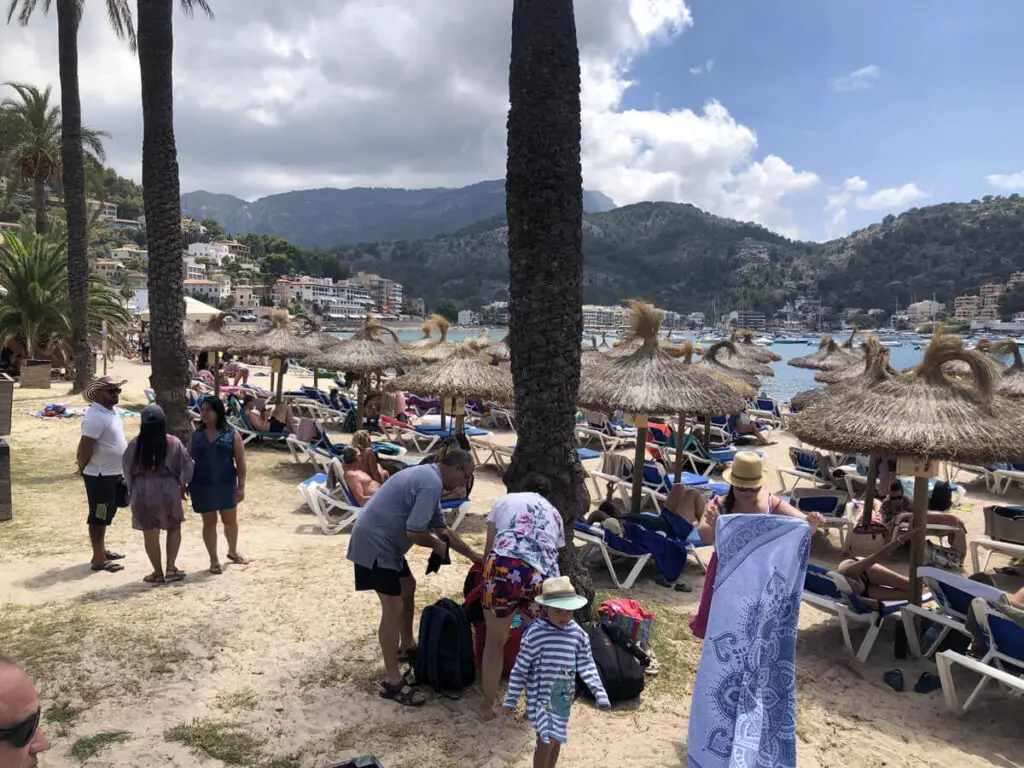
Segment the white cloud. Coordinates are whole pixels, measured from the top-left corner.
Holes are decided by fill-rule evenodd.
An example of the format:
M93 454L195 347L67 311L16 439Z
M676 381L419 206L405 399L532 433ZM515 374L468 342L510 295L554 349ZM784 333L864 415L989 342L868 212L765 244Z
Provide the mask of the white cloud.
M504 174L511 3L457 0L432 5L417 0L308 0L287 9L279 0L249 0L245 3L221 3L214 22L175 16L175 120L183 190L205 189L249 198L295 189L335 186L456 186ZM624 109L632 64L652 46L672 41L694 23L685 0L577 0L577 21L582 63L585 179L588 188L602 191L621 204L650 199L689 202L718 214L749 219L792 234L795 229L784 198L820 183L815 173L799 170L760 149L754 129L736 122L724 105L711 100L700 109ZM80 71L84 123L111 132L108 160L120 173L140 179L141 113L137 62L110 33L104 13L87 5L79 35ZM54 18L39 17L27 28L1 27L5 79L58 84Z
M702 64L689 68L689 72L692 74L697 75L701 74L705 72L709 73L713 71L714 65L714 59L709 59Z
M877 65L869 65L835 78L831 82L833 89L840 92L847 91L867 89L874 87L880 78L881 74L881 68Z
M1011 191L1020 190L1024 189L1024 171L1007 174L989 174L986 178L990 185L1000 190Z
M848 233L847 213L851 207L864 211L878 211L899 209L928 195L914 183L909 183L900 187L886 188L867 194L869 183L857 175L847 179L840 188L827 195L825 208L826 218L826 232L829 237L836 237Z

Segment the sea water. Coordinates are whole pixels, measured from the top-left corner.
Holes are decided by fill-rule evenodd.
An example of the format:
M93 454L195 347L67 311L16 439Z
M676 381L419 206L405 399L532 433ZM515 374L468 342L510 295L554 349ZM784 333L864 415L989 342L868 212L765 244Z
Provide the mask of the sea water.
M775 375L771 377L762 377L760 390L765 391L770 397L784 403L797 393L808 389L825 386L814 381L814 376L818 371L793 367L787 364L787 360L808 355L818 350L817 341L806 344L776 344L770 350L783 357L782 361L770 363ZM902 346L890 347L890 365L898 370L919 364L923 358L923 351L915 349L908 341ZM448 340L459 342L476 337L480 334L480 329L452 329L447 336ZM398 334L400 341L404 343L423 338L420 330L400 330ZM490 337L496 341L504 337L507 329L499 328L489 330ZM348 338L350 333L339 333L339 337Z

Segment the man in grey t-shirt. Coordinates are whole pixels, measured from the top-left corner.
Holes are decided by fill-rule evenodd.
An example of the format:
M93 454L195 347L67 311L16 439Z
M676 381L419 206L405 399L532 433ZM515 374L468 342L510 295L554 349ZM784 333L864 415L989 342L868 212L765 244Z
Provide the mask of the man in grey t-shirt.
M474 469L472 455L467 451L453 448L439 463L410 467L390 477L370 499L353 526L347 556L354 563L356 591L376 591L381 603L381 617L379 637L387 676L380 689L380 695L406 705L418 706L426 701L424 695L404 682L400 669L400 662L415 657L414 602L416 582L404 556L414 544L431 549L443 559L450 548L477 563L482 562L482 557L446 528L447 524L440 506L443 491L466 487ZM440 537L442 533L448 538L447 543Z

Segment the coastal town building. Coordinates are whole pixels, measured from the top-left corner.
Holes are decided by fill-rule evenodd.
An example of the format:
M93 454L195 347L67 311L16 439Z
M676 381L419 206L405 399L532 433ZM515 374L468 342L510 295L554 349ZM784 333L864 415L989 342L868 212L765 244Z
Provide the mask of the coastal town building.
M954 298L954 319L961 321L969 321L977 317L981 306L981 300L979 296L975 295L965 295Z
M218 275L213 279L184 279L184 288L185 294L197 299L215 306L220 302L226 299L232 294L231 281L227 275Z
M404 309L406 314L415 317L423 317L425 314L425 300L422 298L408 298L404 300Z
M111 249L110 253L110 257L115 260L125 262L134 259L138 259L144 262L148 262L148 251L134 246L127 245Z
M481 321L493 325L507 325L509 316L508 307L508 302L504 301L495 301L483 306L480 313Z
M112 260L97 260L92 263L90 271L92 274L102 278L112 283L119 273L123 270L124 266L122 263Z
M354 276L349 282L364 289L370 296L376 311L384 315L400 315L403 310L403 288L402 284L380 276L380 275L361 272Z
M764 313L747 311L737 311L730 314L729 325L738 328L753 330L761 332L765 331L767 327L767 319Z
M86 201L87 203L87 210L90 215L99 210L99 219L109 222L118 219L117 215L118 209L116 204L90 199Z
M459 326L473 326L479 324L479 317L476 312L467 309L459 311L457 321Z
M910 304L906 309L905 314L908 323L922 323L934 320L937 315L943 310L943 305L937 301L929 300L924 300Z
M278 280L273 287L273 300L276 305L290 305L298 301L303 307L312 311L319 310L322 314L333 317L361 317L374 310L374 302L366 289L350 280L334 281L329 278L316 278L302 276Z

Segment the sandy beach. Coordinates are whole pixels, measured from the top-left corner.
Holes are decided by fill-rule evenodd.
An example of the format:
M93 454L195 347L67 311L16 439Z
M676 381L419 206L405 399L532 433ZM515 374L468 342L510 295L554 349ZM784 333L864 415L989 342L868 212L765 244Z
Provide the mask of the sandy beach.
M50 390L17 390L11 447L14 521L0 524L0 650L23 664L40 686L45 728L54 747L39 760L44 766L259 766L263 768L323 768L359 754L375 754L386 768L479 766L510 768L530 765L534 731L522 718L479 722L477 687L455 701L437 697L418 710L402 709L373 692L381 670L377 639L378 601L371 593L354 593L352 570L345 557L348 535L323 536L295 487L313 471L294 462L286 449L250 447L246 500L239 510L242 551L254 560L249 566L226 565L224 575L210 576L198 517L188 510L179 565L189 576L182 583L153 587L141 581L150 569L128 511L121 512L108 534L108 546L128 555L120 574L89 571L84 487L73 471L80 419L43 420L22 412L55 402L83 405L61 384ZM798 650L798 751L801 766L1010 766L1024 763L1020 703L994 687L964 718L946 712L941 692L914 694L913 683L931 662L894 659L891 627L885 630L866 665L848 658L836 620L803 605ZM685 579L695 590L687 595L656 586L653 564L629 594L657 613L654 645L661 667L638 704L603 712L577 701L560 765L685 766L689 703L701 646L685 626L699 599L702 576L691 566ZM478 468L471 511L459 532L482 547L486 512L504 489L494 468ZM459 560L436 576L420 577L417 604L460 594L468 563ZM114 378L127 380L121 406L141 409L149 366L121 359L109 369ZM983 532L982 506L996 500L980 481L967 484L963 515L972 536ZM837 535L814 537L811 560L828 566L840 560ZM897 694L881 681L885 669L902 668L908 690ZM787 465L788 435L767 450L770 467ZM594 578L605 599L614 592L606 573L598 569ZM426 570L426 552L413 550L409 560L418 575ZM997 576L1000 587L1018 589L1021 580ZM129 438L138 431L138 417L124 419ZM289 374L286 388L301 383ZM989 570L1006 561L996 555Z

